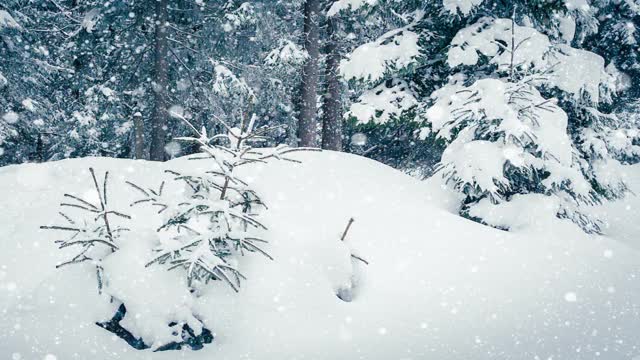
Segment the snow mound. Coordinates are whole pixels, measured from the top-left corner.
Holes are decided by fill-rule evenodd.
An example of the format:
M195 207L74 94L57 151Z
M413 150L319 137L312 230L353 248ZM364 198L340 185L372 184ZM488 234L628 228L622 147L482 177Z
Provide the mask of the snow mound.
M283 162L244 168L241 176L259 192L269 208L260 218L269 229L266 248L275 261L259 256L247 257L242 267L247 278L238 294L219 281L212 283L200 297L166 292L158 283L178 275L158 269L141 270L156 224L148 210L128 207L136 192L123 184L125 180L152 187L159 186L165 169L194 171L210 169L209 162L178 159L165 163L98 158L76 159L38 165L11 166L0 169L0 219L0 358L37 359L273 359L294 358L317 359L595 359L628 359L640 354L640 280L640 254L621 243L604 237L586 236L568 222L529 231L504 232L469 221L440 208L445 196L424 183L371 160L336 152L296 153L302 164ZM134 218L137 235L107 266L125 270L127 275L111 279L113 287L134 288L122 296L133 296L138 308L130 310L128 324L142 333L146 324L182 315L187 307L214 333L214 341L200 350L163 351L134 350L126 342L94 324L114 316L115 305L97 293L94 270L90 265L55 269L56 264L69 256L55 247L52 234L37 228L53 221L63 192L88 193L92 189L87 168L111 172L111 206L126 209ZM351 286L352 302L342 301L336 294ZM343 243L339 239L350 217L356 219ZM367 260L369 265L349 259L351 252Z

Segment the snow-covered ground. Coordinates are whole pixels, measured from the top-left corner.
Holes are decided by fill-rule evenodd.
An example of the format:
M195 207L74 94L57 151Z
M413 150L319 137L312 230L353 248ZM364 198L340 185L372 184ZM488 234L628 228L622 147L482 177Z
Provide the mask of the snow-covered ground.
M181 170L209 164L179 159L164 163L98 158L76 159L36 165L0 167L0 359L258 359L632 359L640 354L640 250L640 201L635 197L597 209L609 219L611 238L586 235L569 222L556 220L539 207L521 210L517 232L503 232L456 216L454 200L434 179L423 183L374 161L347 154L326 152L295 154L303 163L274 162L269 166L256 165L242 174L261 194L269 208L260 218L269 229L266 248L275 260L257 256L243 257L242 269L247 278L238 294L220 282L212 283L199 298L172 294L159 281L171 276L161 267L143 267L152 257L150 242L157 225L145 208L128 208L137 195L124 180L157 188L166 169ZM56 264L69 256L54 245L55 234L37 227L57 222L57 206L65 192L83 195L91 192L88 167L111 171L110 203L134 216L137 238L129 237L115 265L124 268L111 283L135 282L137 310L128 312L130 328L143 334L143 323L165 318L167 309L186 305L214 332L215 340L199 351L188 350L157 352L135 350L122 340L93 324L111 317L115 306L97 294L95 272L90 265L55 268ZM343 302L335 293L353 279L355 284L353 302ZM640 167L628 167L631 186L640 195ZM344 243L339 239L350 217L356 219ZM370 261L368 266L350 259L350 251Z

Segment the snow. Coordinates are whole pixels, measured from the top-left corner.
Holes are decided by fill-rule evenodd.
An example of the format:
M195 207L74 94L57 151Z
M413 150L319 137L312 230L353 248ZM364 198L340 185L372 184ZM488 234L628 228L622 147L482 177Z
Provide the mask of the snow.
M590 7L589 2L588 0L564 0L565 5L568 10L589 11Z
M327 152L294 154L303 164L283 162L250 165L241 174L261 195L270 208L259 216L268 228L268 250L275 260L255 256L242 258L246 281L238 294L220 282L211 283L199 296L184 293L178 273L143 265L150 255L159 221L151 208L127 206L137 194L123 183L127 180L155 188L165 176L162 170L197 171L210 168L210 163L179 158L165 163L99 158L87 158L0 168L1 219L0 241L0 355L25 359L213 359L272 359L295 358L322 359L498 359L597 359L627 359L639 355L640 253L614 238L586 235L569 222L555 219L537 232L523 228L506 233L450 214L450 195L435 181L421 182L377 162L352 155ZM37 229L39 225L53 223L63 191L79 194L91 192L87 167L111 171L110 205L136 218L122 249L106 259L104 266L116 269L108 287L136 308L125 324L141 335L160 338L169 335L160 324L170 319L192 322L191 313L214 333L215 340L199 351L188 350L157 352L133 349L123 341L93 323L111 318L116 305L97 293L94 267L90 264L54 269L55 264L69 256L53 244L54 234ZM611 209L611 216L626 216L627 223L638 223L636 212ZM350 286L352 302L341 301L335 293ZM343 243L339 239L350 217L356 219ZM348 258L353 252L369 261L369 266ZM637 180L640 168L629 167ZM617 231L633 231L620 226Z
M35 105L35 101L29 98L25 98L27 99L22 100L21 105L27 110L31 112L35 112L36 110Z
M373 6L377 4L378 0L336 0L331 6L327 12L327 16L331 17L345 10L349 10L354 11L366 5Z
M10 124L12 124L16 123L19 119L19 115L16 113L12 111L7 111L9 112L4 113L2 117L2 119L6 122Z
M345 118L354 117L361 123L365 124L371 121L377 124L384 124L394 117L398 117L404 112L418 105L419 103L409 86L405 81L398 79L393 79L389 86L385 83L364 92L351 106L349 111L345 114Z
M461 65L475 65L479 60L478 53L491 58L492 63L498 64L502 67L508 67L511 62L509 51L501 51L500 43L511 44L512 19L493 19L484 17L474 24L459 31L451 42L451 48L448 54L448 63L451 68ZM515 25L514 30L514 44L522 44L514 54L514 64L530 64L540 66L543 62L543 57L550 45L549 39L533 28Z
M418 44L419 36L417 33L410 30L415 24L417 20L414 20L411 24L388 32L376 40L362 45L358 47L345 59L341 60L340 67L340 72L342 76L348 80L353 79L369 80L375 82L383 77L388 67L392 67L395 69L401 69L415 63L416 59L420 54L420 49ZM416 16L419 19L421 15Z
M482 4L483 0L442 0L444 8L448 11L453 14L457 14L458 9L464 16L469 15L474 7Z
M557 19L559 24L558 27L562 38L566 43L570 44L575 37L576 29L576 22L572 16L561 16Z
M211 60L211 62L214 66L214 72L216 76L215 80L212 85L212 88L215 93L223 97L228 97L234 94L245 94L253 97L253 91L243 78L237 76L226 66L215 60Z
M11 16L11 14L4 10L0 10L0 31L4 28L12 28L16 29L21 30L22 28L18 22Z
M556 215L560 209L560 205L557 198L540 194L517 194L510 199L510 201L499 204L492 204L488 199L484 199L470 209L469 213L471 216L481 218L486 223L499 228L517 231L526 230L541 230L550 228L555 221L557 221Z
M468 87L452 84L446 86L434 93L435 104L427 110L426 115L432 131L437 132L437 137L453 141L444 153L441 161L445 166L459 171L458 176L466 182L479 185L483 189L493 193L498 190L494 182L506 184L502 174L506 160L520 168L539 168L543 163L546 168L555 162L565 167L570 167L572 163L572 151L571 142L567 134L567 116L561 109L549 102L549 110L536 112L537 119L535 123L522 116L522 110L534 104L542 104L547 101L534 89L530 89L526 100L509 100L513 90L519 88L518 84L505 83L497 79L482 79ZM495 121L499 121L494 131L504 134L504 140L492 142L476 140L475 132L477 128L484 128ZM563 176L568 175L557 168L560 173L556 179L552 174L549 186L564 181ZM519 149L526 147L523 143L535 149L532 155ZM476 119L474 123L466 124L470 118ZM469 126L459 131L464 125ZM452 138L458 130L457 137ZM467 115L459 116L462 112Z
M552 52L549 57L550 61L558 64L553 67L550 83L562 90L572 94L579 94L583 91L589 95L592 101L596 102L600 102L600 90L601 84L608 84L616 82L606 71L604 58L592 52L573 48L567 45L561 44L557 46L557 51Z
M303 63L307 56L306 52L293 42L289 40L283 40L278 48L271 51L265 58L265 64L270 66L285 65L298 65Z
M84 17L81 23L81 28L85 30L88 33L92 33L100 17L100 9L98 8L94 8L87 12Z
M604 58L594 53L574 48L565 44L552 44L547 36L530 27L515 25L513 29L514 44L517 49L514 53L513 64L538 73L550 72L540 80L536 81L557 88L578 97L585 93L589 94L591 100L597 103L601 98L601 92L607 93L615 90L616 77L606 71ZM486 56L504 72L508 72L511 64L512 19L494 19L484 17L474 24L459 31L451 42L447 60L450 67L454 68L463 65L476 65L480 59L479 55ZM567 24L563 21L561 28L566 41L574 35Z
M608 202L592 210L596 215L606 219L607 233L611 236L616 238L636 249L640 249L640 221L638 221L637 216L640 206L640 165L636 165L630 166L619 166L615 171L615 178L621 178L629 187L633 193L622 199L615 202Z
M186 323L199 335L202 330L202 324L192 314L193 299L187 288L185 279L178 272L168 271L162 267L154 266L147 268L145 259L149 256L148 250L152 247L157 236L154 230L123 243L119 251L106 258L103 264L109 294L125 303L129 314L135 314L135 316L126 316L122 325L128 329L137 338L141 338L154 349L173 341L181 342L181 337L167 324L174 322L181 324Z

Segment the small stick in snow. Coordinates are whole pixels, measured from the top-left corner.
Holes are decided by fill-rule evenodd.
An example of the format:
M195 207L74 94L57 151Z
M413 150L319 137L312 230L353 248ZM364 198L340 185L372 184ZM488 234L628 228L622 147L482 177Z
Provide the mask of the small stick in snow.
M351 226L354 221L355 221L353 217L351 218L350 218L348 223L341 237L341 241L344 241Z
M341 237L341 241L345 242L346 237L351 226L355 220L353 219L355 218L350 218L348 223ZM367 265L369 265L369 262L366 260L354 254L351 254L351 257L362 262Z

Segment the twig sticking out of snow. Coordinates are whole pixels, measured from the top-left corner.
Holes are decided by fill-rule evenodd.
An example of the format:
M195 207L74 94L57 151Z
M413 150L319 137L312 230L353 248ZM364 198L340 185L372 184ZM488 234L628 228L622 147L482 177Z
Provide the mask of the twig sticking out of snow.
M355 221L354 218L350 218L346 227L341 237L341 241L344 241L353 222Z
M350 230L351 226L354 222L355 221L353 217L351 218L350 218L346 227L341 237L341 241L345 241L347 235L349 230ZM367 265L369 265L369 262L361 257L354 254L351 254L351 257L362 262Z
M147 202L154 206L161 207L157 214L159 214L166 210L169 206L164 203L160 202L165 183L164 181L161 183L157 191L150 188L146 190L139 186L131 182L128 181L124 182L144 195L145 197L130 204L131 207L138 204Z

